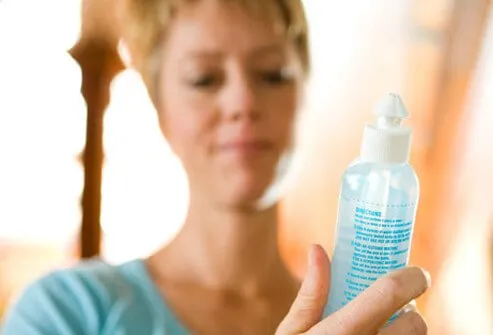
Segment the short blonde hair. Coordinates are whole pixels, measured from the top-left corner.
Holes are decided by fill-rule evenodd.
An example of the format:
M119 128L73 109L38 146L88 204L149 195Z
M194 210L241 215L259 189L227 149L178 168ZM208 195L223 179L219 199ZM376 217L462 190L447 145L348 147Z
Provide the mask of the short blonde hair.
M120 17L122 25L122 36L131 57L132 65L141 75L151 97L155 101L156 90L159 68L156 58L161 54L160 45L178 7L183 4L196 2L202 0L122 0L120 10ZM306 76L309 70L308 28L302 0L218 0L226 2L235 2L250 10L262 13L267 13L274 15L273 10L280 14L286 35L292 41L301 61Z

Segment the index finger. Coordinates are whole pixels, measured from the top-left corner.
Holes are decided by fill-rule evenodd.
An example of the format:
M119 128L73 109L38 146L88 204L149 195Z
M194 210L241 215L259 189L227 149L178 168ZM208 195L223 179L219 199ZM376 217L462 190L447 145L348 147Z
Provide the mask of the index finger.
M406 304L410 301L422 295L431 284L430 276L427 271L417 267L412 267L395 271L379 279L371 286L350 302L344 307L321 322L313 328L314 332L320 331L336 335L367 334L374 334L387 322L390 317Z

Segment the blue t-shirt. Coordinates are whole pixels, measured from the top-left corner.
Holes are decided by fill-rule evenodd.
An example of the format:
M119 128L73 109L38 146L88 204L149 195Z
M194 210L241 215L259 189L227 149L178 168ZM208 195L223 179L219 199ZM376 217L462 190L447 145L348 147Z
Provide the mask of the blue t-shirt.
M165 302L151 278L143 261L136 260L117 266L94 260L86 262L75 268L56 271L48 275L29 286L7 314L0 332L4 335L159 335L167 334L178 335L190 334L179 322Z

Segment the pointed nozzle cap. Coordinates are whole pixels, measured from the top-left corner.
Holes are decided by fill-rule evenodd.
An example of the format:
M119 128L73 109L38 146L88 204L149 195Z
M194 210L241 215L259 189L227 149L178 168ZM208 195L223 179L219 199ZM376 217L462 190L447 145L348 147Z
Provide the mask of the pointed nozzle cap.
M400 97L396 94L389 94L381 101L376 106L375 111L378 117L376 124L368 124L365 128L361 151L361 157L366 161L385 163L403 163L407 162L409 158L411 135L411 130L407 127L401 125L403 119L407 118L409 114Z
M403 102L399 95L394 93L390 93L382 100L376 105L375 114L381 117L394 118L402 120L408 118L409 114Z

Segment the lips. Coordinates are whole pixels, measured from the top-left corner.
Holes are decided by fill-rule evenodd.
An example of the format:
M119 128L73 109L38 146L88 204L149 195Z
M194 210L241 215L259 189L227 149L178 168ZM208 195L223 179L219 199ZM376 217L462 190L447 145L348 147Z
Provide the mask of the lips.
M273 143L267 140L259 139L242 139L240 140L235 140L222 143L218 145L219 151L226 152L251 153L260 153L272 150L274 147Z

